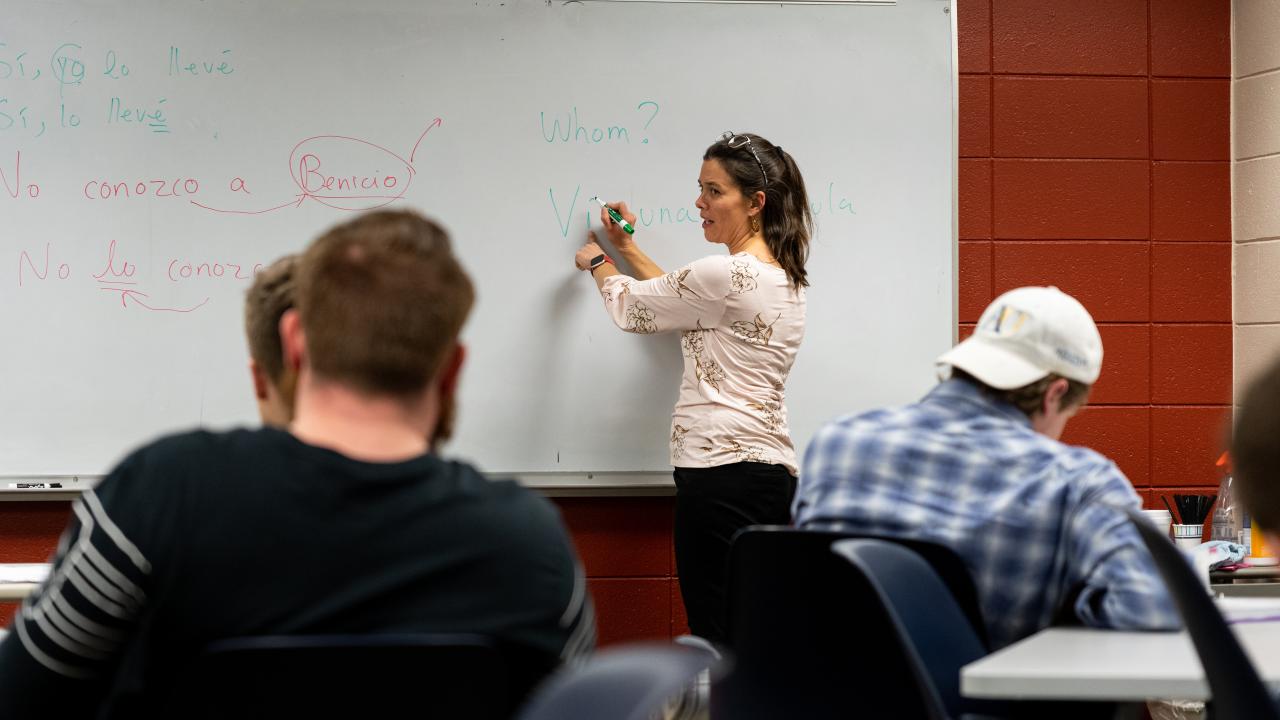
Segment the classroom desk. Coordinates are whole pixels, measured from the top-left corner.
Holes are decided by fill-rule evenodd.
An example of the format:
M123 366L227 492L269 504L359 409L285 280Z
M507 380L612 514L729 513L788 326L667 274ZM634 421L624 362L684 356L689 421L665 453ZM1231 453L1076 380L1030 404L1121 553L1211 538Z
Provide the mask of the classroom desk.
M1214 594L1235 597L1280 597L1280 566L1262 566L1258 567L1247 567L1229 571L1210 571L1211 588Z
M1257 597L1280 598L1280 582L1237 582L1233 583L1212 584L1210 587L1213 594L1226 597Z
M1280 581L1280 566L1260 566L1256 567L1244 567L1236 570L1224 571L1216 570L1210 571L1210 581L1216 584L1241 583L1260 583Z
M0 564L0 601L20 601L24 599L39 586L39 582L47 575L52 565L46 563L22 563L18 564Z
M37 583L10 583L0 582L0 601L20 601L24 599L39 586Z
M1049 628L964 667L961 672L961 693L972 698L1065 700L1140 701L1151 699L1206 700L1210 696L1201 664L1186 632L1141 633L1075 628ZM1280 622L1238 624L1233 626L1264 681L1280 687Z

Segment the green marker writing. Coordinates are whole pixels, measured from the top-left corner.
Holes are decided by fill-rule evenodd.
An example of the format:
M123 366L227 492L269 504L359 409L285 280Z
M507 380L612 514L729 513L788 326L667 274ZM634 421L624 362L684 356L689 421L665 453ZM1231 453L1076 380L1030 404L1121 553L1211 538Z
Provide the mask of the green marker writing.
M594 196L590 199L597 202L600 206L606 210L609 216L629 234L634 234L635 230L631 223L627 222L620 213L608 206L598 196Z

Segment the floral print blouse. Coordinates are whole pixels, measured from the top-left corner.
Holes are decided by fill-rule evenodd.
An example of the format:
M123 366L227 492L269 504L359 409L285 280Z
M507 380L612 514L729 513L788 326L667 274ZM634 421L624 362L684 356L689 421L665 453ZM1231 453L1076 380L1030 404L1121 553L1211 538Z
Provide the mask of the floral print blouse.
M743 252L735 255L706 257L664 276L644 281L620 274L607 278L601 290L607 310L620 329L644 335L679 330L684 361L683 378L672 418L670 451L671 463L678 467L709 467L744 461L784 465L794 476L797 472L796 455L788 430L784 386L803 337L805 317L805 290L792 288L784 271Z

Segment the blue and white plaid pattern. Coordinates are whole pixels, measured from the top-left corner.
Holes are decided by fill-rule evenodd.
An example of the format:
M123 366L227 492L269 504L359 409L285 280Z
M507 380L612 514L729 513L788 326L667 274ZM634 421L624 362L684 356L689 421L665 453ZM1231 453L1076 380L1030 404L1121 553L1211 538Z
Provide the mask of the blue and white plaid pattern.
M1174 629L1181 624L1150 557L1121 509L1140 506L1139 498L1116 465L1092 450L1066 445L1034 432L1026 416L1012 406L990 399L968 381L952 380L940 384L918 404L842 417L821 429L807 448L793 512L797 526L929 539L957 549L973 576L992 643L1000 648L1050 625L1064 607L1087 626L1123 629Z

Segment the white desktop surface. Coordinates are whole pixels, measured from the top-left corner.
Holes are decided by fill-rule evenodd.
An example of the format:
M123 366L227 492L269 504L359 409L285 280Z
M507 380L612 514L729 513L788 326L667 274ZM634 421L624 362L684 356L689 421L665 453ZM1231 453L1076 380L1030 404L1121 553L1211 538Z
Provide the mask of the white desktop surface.
M0 564L0 601L18 601L23 599L37 588L50 572L51 565L47 563L14 563L12 564Z
M20 601L24 599L39 587L38 583L16 583L0 582L0 601Z
M974 698L1136 701L1151 699L1208 700L1209 693L1202 667L1186 632L1125 632L1076 628L1049 628L964 667L961 672L961 693ZM1233 626L1264 681L1280 686L1280 622L1242 623Z

